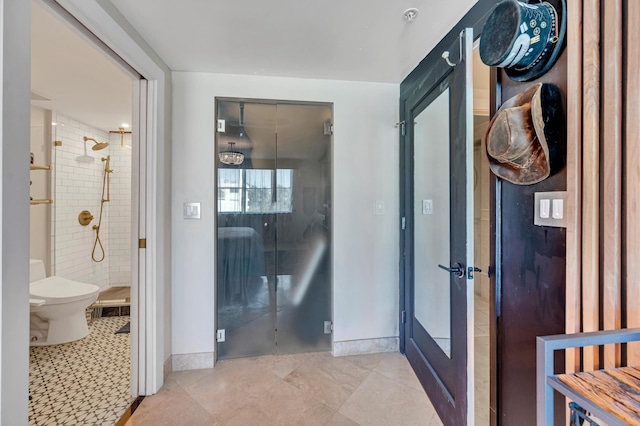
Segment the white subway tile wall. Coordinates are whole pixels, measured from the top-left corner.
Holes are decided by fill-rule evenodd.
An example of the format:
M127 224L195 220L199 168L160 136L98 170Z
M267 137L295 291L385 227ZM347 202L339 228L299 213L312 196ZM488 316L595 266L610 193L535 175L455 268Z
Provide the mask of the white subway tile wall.
M109 133L57 114L54 120L57 124L54 131L55 140L62 142L62 146L54 147L52 181L54 203L52 207L52 274L97 285L104 289L115 286L130 286L130 266L131 158L131 149L120 145L120 136L109 138ZM105 162L100 160L111 155L110 164L111 172L110 201L104 203L100 237L105 254L103 262L93 262L92 257L96 231L91 228L99 222ZM88 226L80 226L77 215L83 210L89 210L94 218ZM109 147L99 151L92 151L93 141L83 142L84 135L101 142L109 140ZM102 252L98 243L95 252L95 259L101 259Z

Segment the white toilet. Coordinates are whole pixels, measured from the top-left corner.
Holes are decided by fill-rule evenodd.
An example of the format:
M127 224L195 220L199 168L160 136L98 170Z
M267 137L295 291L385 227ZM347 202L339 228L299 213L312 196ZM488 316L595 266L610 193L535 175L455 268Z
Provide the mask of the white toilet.
M84 338L88 335L88 329L86 315L86 308L96 300L100 290L98 286L91 284L83 283L56 276L46 277L43 260L30 259L30 346L41 346L65 343Z

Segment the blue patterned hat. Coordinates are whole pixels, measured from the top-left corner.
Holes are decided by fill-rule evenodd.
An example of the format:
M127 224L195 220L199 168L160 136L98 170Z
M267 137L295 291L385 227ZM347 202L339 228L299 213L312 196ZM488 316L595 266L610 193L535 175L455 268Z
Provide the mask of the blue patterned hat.
M531 3L515 0L506 0L496 5L485 24L481 36L479 51L480 56L485 65L504 68L507 75L515 81L529 81L537 78L545 73L552 67L562 50L566 31L566 5L565 0L550 0L538 3Z

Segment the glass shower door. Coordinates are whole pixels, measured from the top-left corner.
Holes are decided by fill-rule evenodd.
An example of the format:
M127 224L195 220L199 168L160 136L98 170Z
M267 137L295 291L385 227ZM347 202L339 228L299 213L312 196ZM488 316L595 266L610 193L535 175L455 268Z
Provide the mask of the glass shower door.
M331 189L330 174L331 142L330 125L333 110L330 105L310 105L250 102L243 103L235 100L218 100L218 150L217 187L217 303L218 359L270 354L329 350L331 342L330 210ZM219 333L224 329L224 341Z
M288 105L278 104L277 202L278 206L276 235L277 247L276 265L277 279L276 295L277 299L277 353L292 353L331 350L331 305L330 242L331 174L330 162L331 154L331 138L329 125L322 124L331 122L332 108L328 105Z
M217 188L217 299L218 359L275 354L275 271L273 257L275 242L275 216L273 212L272 173L276 159L276 107L272 105L229 101L218 101L218 146L218 154L223 153L226 162L238 162L237 156L225 155L232 153L240 154L244 157L240 164L225 164L218 157Z

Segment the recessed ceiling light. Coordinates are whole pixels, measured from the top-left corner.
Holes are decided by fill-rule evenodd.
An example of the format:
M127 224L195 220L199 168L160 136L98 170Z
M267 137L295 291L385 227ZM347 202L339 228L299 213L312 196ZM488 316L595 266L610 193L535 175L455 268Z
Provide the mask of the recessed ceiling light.
M416 8L409 8L403 12L403 19L409 23L412 23L417 17L420 11Z

